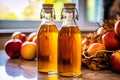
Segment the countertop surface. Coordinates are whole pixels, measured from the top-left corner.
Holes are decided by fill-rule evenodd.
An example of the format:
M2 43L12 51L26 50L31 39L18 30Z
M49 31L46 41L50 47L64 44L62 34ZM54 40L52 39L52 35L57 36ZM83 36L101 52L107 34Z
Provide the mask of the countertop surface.
M86 68L83 67L82 70L82 75L79 77L74 78L64 77L60 77L56 74L51 75L39 73L37 71L37 67L35 59L34 61L27 61L20 58L18 59L10 59L6 54L4 50L0 50L0 80L120 80L120 74L114 72L110 70L106 70L96 71L90 70Z

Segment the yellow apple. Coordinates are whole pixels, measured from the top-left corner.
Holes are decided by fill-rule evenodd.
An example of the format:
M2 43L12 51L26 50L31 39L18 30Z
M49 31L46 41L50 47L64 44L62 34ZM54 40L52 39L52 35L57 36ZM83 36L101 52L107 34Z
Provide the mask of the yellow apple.
M88 56L92 56L92 55L96 54L97 51L104 50L106 49L104 45L101 43L92 43L87 50Z
M31 32L33 33L30 33L27 39L29 41L33 41L34 37L38 36L37 35L37 33L35 32Z
M36 43L37 45L37 36L35 36L32 41Z
M23 43L21 47L21 57L24 59L29 60L33 60L36 56L37 50L37 46L35 42L29 42L27 41Z

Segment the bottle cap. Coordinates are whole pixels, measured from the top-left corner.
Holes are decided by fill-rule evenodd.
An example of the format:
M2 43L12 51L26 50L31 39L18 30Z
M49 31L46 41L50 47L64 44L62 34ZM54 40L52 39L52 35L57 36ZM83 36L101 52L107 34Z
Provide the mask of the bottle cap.
M76 5L75 3L66 3L65 2L64 7L66 10L66 12L70 12L71 13L72 11L73 13Z
M74 3L65 3L64 6L64 8L75 8L76 4Z
M44 4L42 5L44 9L48 9L49 7L49 9L53 8L53 4Z
M53 4L43 4L42 6L45 12L48 13L52 13Z

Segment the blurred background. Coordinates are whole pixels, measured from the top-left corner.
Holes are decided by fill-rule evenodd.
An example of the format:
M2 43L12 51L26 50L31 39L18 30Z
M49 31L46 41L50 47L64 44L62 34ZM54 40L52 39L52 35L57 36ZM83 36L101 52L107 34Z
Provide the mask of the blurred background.
M63 7L63 4L66 2L77 2L77 0L1 0L0 5L1 6L0 9L0 19L3 20L40 20L40 11L42 7L42 4L45 3L50 3L54 4L54 8L56 12L56 20L60 20L60 14Z
M96 23L101 23L105 20L112 19L116 19L116 17L119 17L120 13L120 0L0 0L0 41L2 41L2 46L6 40L7 40L9 36L10 38L10 34L16 31L24 32L25 33L36 32L38 29L41 22L40 16L40 12L43 3L50 3L54 4L55 13L56 17L55 24L57 25L58 29L61 27L62 21L60 18L61 16L61 11L63 7L63 4L67 2L71 2L76 3L76 7L79 13L79 19L77 22L80 29L83 34L86 33L91 32L95 30L99 27Z
M80 26L81 30L85 30L84 31L89 29L91 31L95 29L96 27L96 22L103 22L105 20L111 19L115 19L120 16L120 0L1 0L0 3L0 29L7 29L16 28L16 22L18 28L28 28L29 25L29 28L38 28L41 20L40 17L40 12L43 3L50 3L54 4L55 13L56 17L57 25L60 26L60 21L62 21L60 17L61 17L61 11L63 7L63 4L67 2L71 2L76 3L76 7L79 13L79 17L78 24ZM90 27L91 28L86 28L86 27Z
M0 3L0 20L40 20L39 16L41 8L42 8L42 4L45 3L50 3L54 4L54 8L56 12L56 20L60 20L60 14L63 7L63 4L67 2L73 2L77 4L77 8L80 12L78 13L85 13L85 17L88 21L93 22L98 21L104 18L104 16L106 20L107 18L107 17L112 15L113 17L113 14L119 13L119 9L120 5L119 4L120 0L1 0ZM81 6L84 10L84 12L80 10ZM84 6L81 5L85 4L84 5ZM108 12L109 14L106 13Z

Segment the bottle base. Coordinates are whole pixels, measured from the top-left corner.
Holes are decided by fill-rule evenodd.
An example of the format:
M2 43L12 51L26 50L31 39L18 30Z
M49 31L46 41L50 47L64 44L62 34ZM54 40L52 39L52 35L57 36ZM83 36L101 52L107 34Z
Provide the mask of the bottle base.
M49 71L50 72L38 71L39 73L52 75L55 74L57 74L57 72Z
M64 77L79 77L83 74L79 73L58 73L59 76Z

